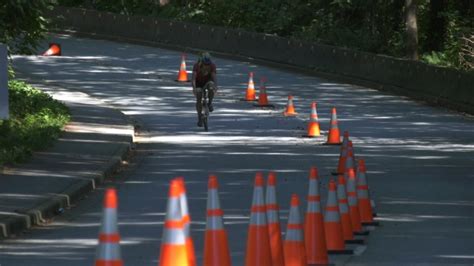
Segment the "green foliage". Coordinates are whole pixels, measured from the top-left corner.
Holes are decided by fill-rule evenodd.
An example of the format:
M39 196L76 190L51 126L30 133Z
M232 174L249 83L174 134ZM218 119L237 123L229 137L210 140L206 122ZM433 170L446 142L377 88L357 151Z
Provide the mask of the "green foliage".
M333 1L329 4L319 1L310 24L301 28L296 34L298 37L318 41L329 44L354 48L375 53L396 54L400 53L403 42L402 34L399 34L403 29L401 1L386 1L378 0L362 1L341 0L337 1Z
M151 15L178 20L230 27L309 40L366 51L404 57L406 52L405 13L404 0L231 0L170 0L169 4L161 7L158 0L139 1L135 0L59 0L61 5L75 6L128 14ZM464 35L473 35L474 4L471 0L443 0L440 14L446 23L439 27L433 24L433 0L417 0L417 9L419 52L427 62L460 68L459 57L461 43L460 38ZM432 49L432 42L438 42L442 48L438 51ZM432 34L438 30L443 34Z
M59 4L63 6L73 7L90 8L95 9L100 11L104 11L130 15L137 14L155 15L159 13L163 8L159 5L160 1L158 0L59 0Z
M0 42L7 44L9 52L30 54L34 52L47 30L47 22L42 13L49 8L53 8L54 0L36 0L32 1L20 0L9 0L0 2Z
M6 120L0 120L0 166L6 163L13 163L22 161L30 155L32 151L42 149L51 145L53 141L57 139L64 125L69 121L70 117L67 107L61 103L53 99L48 95L22 82L13 80L8 82L9 88L9 97L10 119Z
M10 80L15 78L15 72L11 64L9 64L8 67L8 80Z
M469 22L468 19L461 16L458 11L454 10L450 11L447 11L442 14L445 18L447 22L446 29L446 36L442 53L441 59L445 59L438 63L441 65L459 67L460 67L460 54L462 45L461 38L470 34L474 34L474 30L468 26Z
M422 60L426 62L431 64L438 65L451 66L451 64L449 60L448 61L448 57L447 53L433 51L429 54L425 54L422 56Z

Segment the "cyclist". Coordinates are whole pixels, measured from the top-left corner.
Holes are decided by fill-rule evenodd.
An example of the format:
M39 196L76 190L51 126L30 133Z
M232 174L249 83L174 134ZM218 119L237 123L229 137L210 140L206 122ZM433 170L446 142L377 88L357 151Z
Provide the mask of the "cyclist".
M214 96L217 91L216 72L216 65L212 62L210 54L207 52L201 52L197 62L193 66L192 80L193 92L196 98L196 109L198 117L198 126L202 127L203 125L201 117L202 108L201 104L203 88L207 87L209 94L209 104L208 102L209 111L212 112L213 111L213 107L212 103Z

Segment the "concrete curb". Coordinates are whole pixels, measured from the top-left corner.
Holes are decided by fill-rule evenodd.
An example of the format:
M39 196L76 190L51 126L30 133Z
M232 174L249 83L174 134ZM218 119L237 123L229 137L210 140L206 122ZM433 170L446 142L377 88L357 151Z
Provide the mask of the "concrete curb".
M121 111L114 109L118 112L122 113L125 122L130 128L132 133L127 136L123 136L123 140L115 152L98 172L94 177L88 180L81 180L76 182L72 182L68 187L59 193L51 194L51 196L32 208L21 210L14 210L18 214L4 219L0 222L0 239L12 237L25 231L36 225L41 225L47 223L49 219L60 214L73 203L80 199L86 194L93 190L106 179L105 178L111 175L122 165L122 161L125 159L132 148L133 140L133 125ZM32 79L33 82L41 83L41 81Z

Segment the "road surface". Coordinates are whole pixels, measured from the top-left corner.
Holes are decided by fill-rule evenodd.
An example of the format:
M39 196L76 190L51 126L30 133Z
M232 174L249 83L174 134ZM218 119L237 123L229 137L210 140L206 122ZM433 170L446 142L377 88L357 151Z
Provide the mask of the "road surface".
M191 85L174 82L180 62L180 52L128 44L58 35L50 40L62 43L63 57L14 56L14 65L22 73L55 85L81 91L103 100L130 116L139 126L138 145L130 167L116 180L119 191L119 226L122 239L122 255L126 265L157 265L169 179L178 176L185 176L192 221L192 230L198 261L202 261L208 174L213 173L219 177L221 202L234 265L243 265L254 177L256 171L276 171L278 180L277 194L281 210L282 227L285 229L291 193L306 196L308 169L313 165L318 167L323 181L323 202L326 196L327 182L337 163L340 147L321 145L326 139L302 139L309 116L311 102L316 100L323 134L327 132L331 107L337 107L340 129L349 130L358 156L366 159L370 186L377 205L378 220L383 224L370 233L365 252L358 256L346 257L330 257L334 262L352 265L473 265L474 258L474 119L444 109L429 107L402 97L386 94L375 90L326 80L289 71L274 69L244 62L215 58L220 90L215 102L208 133L197 127ZM17 238L0 242L0 265L92 265L95 255L103 189L99 188L48 226L38 228ZM277 108L263 110L243 101L249 71L254 71L256 84L261 77L266 77L269 99ZM298 117L288 118L281 116L288 94L293 94ZM189 71L196 57L189 54L187 61Z

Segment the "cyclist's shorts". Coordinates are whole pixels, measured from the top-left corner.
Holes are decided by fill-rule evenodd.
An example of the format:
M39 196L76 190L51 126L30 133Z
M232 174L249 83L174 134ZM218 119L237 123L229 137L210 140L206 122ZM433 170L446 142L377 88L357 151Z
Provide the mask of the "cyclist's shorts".
M214 93L215 92L217 88L216 87L213 81L210 81L208 82L203 86L206 87L211 91L211 89ZM200 87L196 87L194 91L195 94L199 94L202 93L202 89L204 89Z

